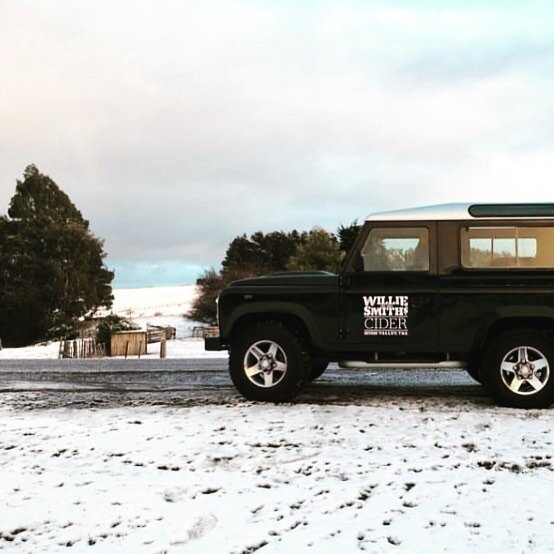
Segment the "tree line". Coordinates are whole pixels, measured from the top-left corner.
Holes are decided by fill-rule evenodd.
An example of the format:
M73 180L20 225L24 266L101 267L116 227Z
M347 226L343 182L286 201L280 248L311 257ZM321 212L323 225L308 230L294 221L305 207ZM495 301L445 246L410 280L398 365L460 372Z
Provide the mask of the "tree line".
M267 233L257 232L249 236L244 234L233 239L229 245L221 265L221 270L209 269L196 281L200 291L186 316L193 320L212 325L216 323L217 314L216 299L225 286L236 280L272 273L301 270L305 271L318 270L334 272L338 271L346 254L351 248L360 230L360 225L355 221L348 225L341 225L335 234L320 228L315 228L308 232L301 232L294 230L289 232L275 231Z

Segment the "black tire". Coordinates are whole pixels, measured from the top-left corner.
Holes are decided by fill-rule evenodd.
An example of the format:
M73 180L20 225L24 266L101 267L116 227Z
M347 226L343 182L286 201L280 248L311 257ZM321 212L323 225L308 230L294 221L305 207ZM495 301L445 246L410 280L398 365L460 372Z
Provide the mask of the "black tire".
M466 368L466 370L470 377L478 383L481 384L480 371L480 370L479 366L472 366L468 368Z
M326 370L329 364L328 360L317 359L319 358L314 358L311 362L310 381L313 381L321 377Z
M541 331L529 329L515 329L499 336L491 342L485 353L480 371L480 378L484 388L495 401L501 405L510 407L527 409L540 408L548 408L554 400L554 350L551 344L551 339Z
M278 322L268 321L254 325L232 340L229 358L229 369L231 378L238 391L248 400L275 402L285 402L295 397L309 378L311 368L308 352L300 335ZM247 369L251 370L247 375Z

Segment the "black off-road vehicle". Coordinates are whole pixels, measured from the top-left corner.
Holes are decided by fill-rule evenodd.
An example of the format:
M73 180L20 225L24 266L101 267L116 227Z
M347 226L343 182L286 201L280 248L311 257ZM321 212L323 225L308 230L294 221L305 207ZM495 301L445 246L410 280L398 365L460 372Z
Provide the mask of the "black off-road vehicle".
M320 376L331 360L346 368L367 367L464 367L499 404L523 408L548 408L554 400L554 204L514 204L476 205L454 204L375 214L368 217L339 275L322 272L302 272L275 274L236 282L224 290L219 299L219 337L206 339L206 350L230 349L230 375L238 390L248 399L264 401L289 401L306 382Z

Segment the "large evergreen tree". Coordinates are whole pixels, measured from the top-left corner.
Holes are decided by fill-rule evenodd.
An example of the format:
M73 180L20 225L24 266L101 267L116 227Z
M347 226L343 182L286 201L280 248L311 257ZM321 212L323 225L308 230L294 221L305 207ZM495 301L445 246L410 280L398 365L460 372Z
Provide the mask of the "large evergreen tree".
M356 240L361 229L361 225L359 225L356 218L350 225L346 226L341 224L337 231L339 242L340 249L347 254L353 246Z
M244 234L244 235L236 237L232 240L227 249L225 257L222 263L223 271L228 271L232 270L239 271L243 271L252 275L262 274L265 269L265 264L262 245L255 239Z
M11 200L7 217L0 218L0 336L5 344L18 346L42 339L65 336L73 330L79 318L90 316L101 306L110 307L113 299L111 288L113 273L106 268L103 261L105 255L102 242L91 233L88 222L64 192L60 190L54 181L31 165L25 169L23 181L17 181L16 192Z
M340 268L344 254L340 249L336 238L330 233L320 228L314 228L308 235L306 242L298 246L295 255L291 257L288 266L288 270L301 270L305 271L318 270L323 270L333 272L338 272Z
M281 231L276 231L265 234L261 232L256 232L249 237L245 234L234 239L229 246L222 264L223 273L234 272L246 276L256 276L276 272L285 271L289 260L298 246L306 240L306 234L294 230L288 233Z

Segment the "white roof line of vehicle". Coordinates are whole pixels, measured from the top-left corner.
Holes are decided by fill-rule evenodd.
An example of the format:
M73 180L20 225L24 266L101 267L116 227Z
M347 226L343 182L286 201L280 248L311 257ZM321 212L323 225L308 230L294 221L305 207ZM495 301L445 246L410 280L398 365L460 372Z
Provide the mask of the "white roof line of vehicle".
M464 220L484 220L513 219L525 217L520 215L475 217L470 214L469 208L473 206L479 206L479 204L473 203L451 203L438 205L424 206L369 214L365 221L441 221ZM525 216L526 219L549 219L553 216Z

